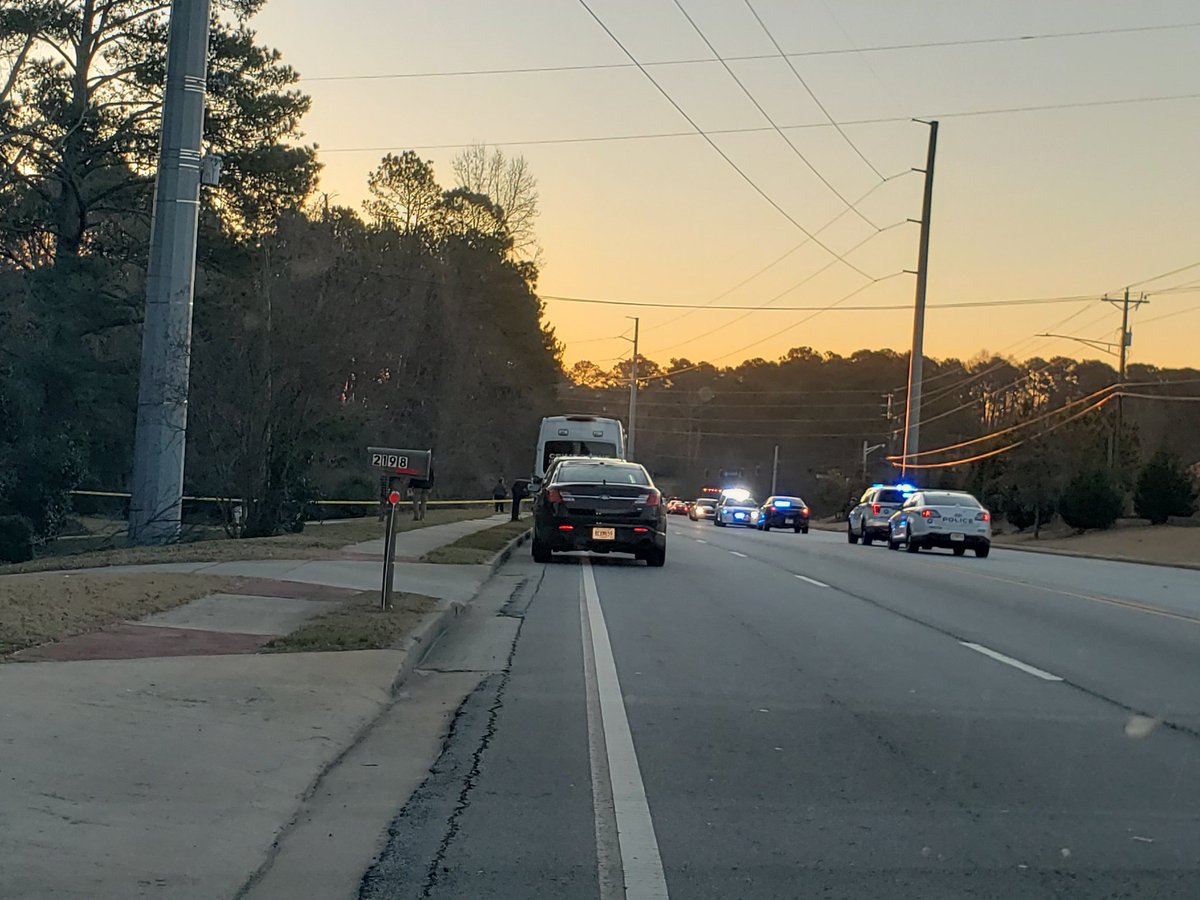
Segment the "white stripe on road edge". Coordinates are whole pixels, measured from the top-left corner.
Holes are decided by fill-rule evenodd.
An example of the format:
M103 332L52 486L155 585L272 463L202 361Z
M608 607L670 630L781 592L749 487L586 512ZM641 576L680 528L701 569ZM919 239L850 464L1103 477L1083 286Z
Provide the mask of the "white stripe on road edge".
M696 539L696 541L700 543L705 544L707 543L707 541L703 539Z
M629 724L592 566L589 559L581 567L583 597L590 634L590 648L595 673L585 666L588 688L598 696L600 715L599 726L603 733L622 870L623 868L626 900L667 900L668 894L661 858ZM597 828L601 827L598 810Z
M733 555L743 558L749 558L746 554L736 551L728 551Z
M828 584L806 576L798 574L796 574L795 577L813 585L824 588L829 588Z
M1047 681L1061 682L1062 678L1053 674L1037 668L978 644L965 641L959 641L962 645L983 654L1000 662L1018 669L1026 673Z

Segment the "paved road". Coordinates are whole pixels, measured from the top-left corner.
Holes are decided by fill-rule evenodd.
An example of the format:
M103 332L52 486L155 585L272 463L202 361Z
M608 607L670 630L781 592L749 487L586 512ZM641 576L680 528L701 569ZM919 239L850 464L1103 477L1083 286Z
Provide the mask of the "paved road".
M523 617L508 668L483 682L461 709L434 774L400 812L383 856L363 880L362 896L370 898L833 898L1189 898L1200 897L1200 572L996 550L988 560L850 546L839 534L756 533L673 519L667 567L656 571L616 558L563 558L545 567L517 561L539 584L528 605L505 614Z

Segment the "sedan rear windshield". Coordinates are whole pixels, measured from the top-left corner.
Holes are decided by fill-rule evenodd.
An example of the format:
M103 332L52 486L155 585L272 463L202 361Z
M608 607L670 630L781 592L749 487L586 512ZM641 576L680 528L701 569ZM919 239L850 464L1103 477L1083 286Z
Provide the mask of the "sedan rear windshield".
M939 492L927 492L922 495L925 506L955 506L973 508L981 508L981 504L973 496L966 494Z
M894 489L882 489L877 492L874 503L891 503L900 504L906 501L906 496L902 491Z
M717 504L715 500L705 498L696 500L694 505L698 506L709 507L713 507Z
M753 497L748 497L744 499L738 499L726 498L723 505L727 508L757 507L758 503Z
M560 483L596 483L639 485L649 485L650 481L645 470L638 466L623 466L593 463L564 463L555 472L554 481Z
M805 506L804 501L796 497L776 497L770 499L769 503L779 506L785 507L789 506L796 508Z

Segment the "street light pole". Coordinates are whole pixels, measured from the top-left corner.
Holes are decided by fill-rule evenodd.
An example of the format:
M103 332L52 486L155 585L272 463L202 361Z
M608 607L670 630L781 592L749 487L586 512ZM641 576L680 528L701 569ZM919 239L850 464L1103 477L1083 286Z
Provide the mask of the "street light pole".
M777 479L779 463L779 446L777 443L774 448L771 487L771 495L775 494L777 490Z
M629 424L626 455L629 460L634 459L636 426L636 409L638 385L638 337L640 321L638 317L627 317L634 321L632 363L631 368L628 418Z
M202 147L211 0L173 0L169 28L160 148L151 228L128 537L135 543L166 543L178 538L181 522L195 266L202 171Z
M867 440L864 439L862 453L862 474L864 482L867 480L868 462L868 458L869 454L886 446L886 444L882 443L874 445L869 445Z

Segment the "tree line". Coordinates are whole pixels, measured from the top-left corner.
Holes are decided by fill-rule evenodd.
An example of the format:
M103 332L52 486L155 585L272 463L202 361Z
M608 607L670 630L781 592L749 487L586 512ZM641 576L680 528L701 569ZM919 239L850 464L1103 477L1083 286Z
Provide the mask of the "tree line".
M770 490L775 446L779 446L778 490L802 495L820 516L836 514L870 482L899 480L898 455L902 453L908 355L888 350L861 350L845 356L800 346L777 360L755 359L724 368L677 357L665 365L640 357L636 452L671 492L687 496L729 472L761 495ZM1023 360L983 354L971 359L926 359L919 443L927 450L973 443L910 461L938 467L909 469L908 478L921 485L971 489L993 509L1007 512L1025 528L1056 513L1065 488L1079 472L1103 473L1123 501L1133 497L1143 465L1159 452L1178 470L1200 460L1200 404L1126 398L1118 433L1114 401L1072 421L1064 421L1090 404L1074 403L1095 394L1101 400L1117 381L1117 372L1105 362L1058 357ZM604 369L584 359L569 369L570 386L558 392L563 409L625 417L628 408L629 360ZM1197 395L1200 370L1130 364L1126 378L1139 392L1167 396ZM986 458L954 465L944 465L977 456ZM1000 431L994 439L974 440Z
M247 536L295 526L313 499L332 496L374 498L378 488L364 462L368 444L434 448L437 485L444 495L483 495L499 475L520 472L537 419L552 403L561 349L543 319L537 284L537 183L524 159L481 147L468 148L454 161L451 186L439 183L430 163L411 152L386 156L368 178L369 198L361 213L328 203L318 192L318 149L302 142L301 121L311 102L297 87L298 73L261 42L248 22L264 0L216 0L212 22L205 149L223 158L221 184L203 193L194 308L186 493L244 499ZM125 489L130 483L147 252L165 63L167 0L19 0L0 13L0 244L0 513L19 513L41 537L56 535L71 510L74 488Z

